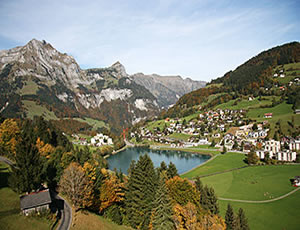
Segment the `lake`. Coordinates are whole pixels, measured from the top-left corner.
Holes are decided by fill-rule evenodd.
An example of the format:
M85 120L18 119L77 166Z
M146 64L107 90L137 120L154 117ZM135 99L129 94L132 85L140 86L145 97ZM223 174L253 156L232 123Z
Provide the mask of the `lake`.
M109 165L109 169L113 170L114 169L121 169L122 172L126 174L132 160L138 161L139 157L144 154L148 154L153 162L155 167L159 167L161 162L164 161L167 165L171 162L175 164L177 168L179 175L189 170L202 164L208 160L212 156L199 154L174 150L154 150L146 148L136 147L133 148L127 148L123 151L111 156L107 160Z

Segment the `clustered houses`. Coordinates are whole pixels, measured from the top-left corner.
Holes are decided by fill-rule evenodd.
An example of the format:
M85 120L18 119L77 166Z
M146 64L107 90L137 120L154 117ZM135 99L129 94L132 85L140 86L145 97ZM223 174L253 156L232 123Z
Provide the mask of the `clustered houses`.
M101 147L99 146L108 145L113 145L113 143L112 138L111 138L108 136L101 133L98 134L92 138L91 139L91 144L94 146Z
M267 121L258 124L256 123L248 123L244 118L246 110L219 110L214 111L210 111L199 114L199 117L189 122L181 119L166 119L163 125L163 128L154 128L153 132L143 127L139 132L131 133L131 137L137 137L137 138L164 144L169 144L173 147L189 147L203 145L209 145L213 142L216 143L216 147L220 147L224 146L227 150L238 150L248 154L251 151L256 151L257 156L263 159L267 156L280 161L296 161L296 151L300 151L300 141L299 137L295 139L288 137L282 138L281 142L273 140L267 140L267 136L269 131L269 125ZM186 141L171 138L173 133L190 135L190 138Z
M80 135L74 134L71 136L76 139L75 140L74 142L73 140L73 144L86 145L88 146L91 145L98 147L105 145L113 145L113 139L108 136L101 133L99 133L95 135L97 136L92 137L90 141L90 142L85 138L78 136Z

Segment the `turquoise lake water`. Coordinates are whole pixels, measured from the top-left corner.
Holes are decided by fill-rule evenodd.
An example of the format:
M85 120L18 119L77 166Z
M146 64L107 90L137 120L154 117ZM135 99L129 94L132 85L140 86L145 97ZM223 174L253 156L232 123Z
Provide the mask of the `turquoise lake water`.
M126 174L132 160L138 161L140 155L147 154L149 155L153 162L155 167L159 167L161 162L164 161L167 165L171 162L175 164L177 168L179 175L189 170L202 164L208 160L212 156L206 155L198 154L187 152L172 150L154 150L146 148L138 148L128 148L123 151L111 156L107 160L109 165L109 169L113 170L115 168L121 171Z

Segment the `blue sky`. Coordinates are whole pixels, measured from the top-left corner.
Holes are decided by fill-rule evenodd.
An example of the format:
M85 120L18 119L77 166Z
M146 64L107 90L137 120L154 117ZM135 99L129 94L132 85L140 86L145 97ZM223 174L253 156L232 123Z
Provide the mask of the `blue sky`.
M0 49L6 49L25 44L33 38L47 41L60 51L72 55L82 68L107 67L119 60L126 67L127 73L143 72L147 74L155 73L163 75L171 74L206 81L219 77L266 49L292 41L299 41L300 29L300 5L299 0L288 0L282 1L273 0L233 1L225 0L125 0L96 1L57 0L0 0Z

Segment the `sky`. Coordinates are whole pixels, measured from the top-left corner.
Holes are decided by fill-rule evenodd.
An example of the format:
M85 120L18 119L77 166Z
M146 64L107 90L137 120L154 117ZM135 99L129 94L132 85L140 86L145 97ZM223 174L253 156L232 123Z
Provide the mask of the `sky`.
M263 51L278 45L294 41L299 41L300 35L300 0L254 0L250 1L222 0L96 0L0 0L0 50L24 45L32 39L45 40L59 51L73 56L82 69L107 67L119 60L125 67L128 74L140 72L147 74L156 73L162 75L179 75L197 80L209 81L222 76L227 72L234 69L252 57Z

